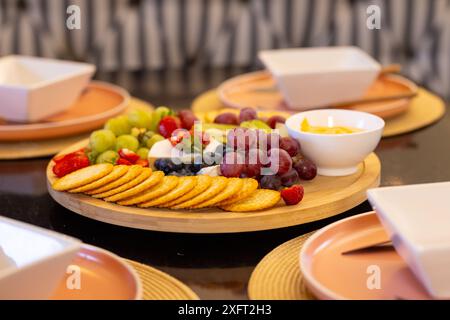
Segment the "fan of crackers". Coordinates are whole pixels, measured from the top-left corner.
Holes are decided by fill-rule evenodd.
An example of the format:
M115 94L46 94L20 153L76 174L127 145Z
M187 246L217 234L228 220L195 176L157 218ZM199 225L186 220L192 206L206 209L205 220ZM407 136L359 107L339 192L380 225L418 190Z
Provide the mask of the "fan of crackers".
M96 164L73 172L55 181L52 186L56 191L66 191L72 193L83 193L99 199L125 206L137 206L142 208L159 207L173 209L197 209L213 207L218 207L226 211L239 212L244 212L268 209L276 205L280 200L280 192L267 189L258 189L258 181L251 178L228 178L221 176L212 177L207 175L187 176L180 177L176 176L167 176L161 171L154 171L150 168L143 167L139 165L126 165Z

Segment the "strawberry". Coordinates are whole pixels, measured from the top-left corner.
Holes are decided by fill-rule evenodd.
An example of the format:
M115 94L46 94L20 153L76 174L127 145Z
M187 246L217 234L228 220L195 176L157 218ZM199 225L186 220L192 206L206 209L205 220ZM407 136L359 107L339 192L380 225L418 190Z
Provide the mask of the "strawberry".
M90 165L89 159L84 153L78 152L73 152L75 153L68 154L63 157L58 159L53 168L54 174L58 177L62 177L72 172L88 166Z
M136 163L140 158L140 156L134 152L128 149L124 148L118 151L119 156L124 159L128 161L132 164Z
M184 129L176 129L178 130L174 131L169 139L169 140L172 145L172 146L176 146L185 139L189 139L190 137L190 132Z
M287 205L295 205L301 202L303 198L304 194L304 190L303 186L299 185L294 185L294 186L287 188L286 188L281 191L281 196L286 204Z
M149 167L149 164L148 160L144 159L141 159L137 160L135 164L137 165L141 165L143 167Z
M116 163L118 165L132 165L132 163L126 159L124 158L119 158Z
M169 138L176 129L180 129L181 128L181 124L179 118L172 116L164 116L159 123L158 129L160 134L165 138Z

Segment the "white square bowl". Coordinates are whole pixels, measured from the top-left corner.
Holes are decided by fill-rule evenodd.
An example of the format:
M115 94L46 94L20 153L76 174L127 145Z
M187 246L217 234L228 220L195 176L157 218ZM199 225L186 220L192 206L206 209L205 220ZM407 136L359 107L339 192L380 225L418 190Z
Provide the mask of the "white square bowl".
M288 105L292 108L299 110L330 106L334 104L353 101L362 97L378 75L381 68L379 64L365 52L356 47L319 47L315 48L300 48L260 51L259 58L273 75L282 94Z
M27 224L3 217L0 217L0 300L7 299L46 299L51 296L59 282L64 276L66 269L80 248L81 242L73 238Z
M35 122L65 110L75 101L89 82L95 71L95 66L90 64L58 60L21 56L7 56L0 59L0 117L11 121L22 122Z
M444 182L394 187L386 187L368 190L367 193L369 201L373 207L394 244L396 250L409 266L413 272L432 296L439 299L450 299L450 182Z

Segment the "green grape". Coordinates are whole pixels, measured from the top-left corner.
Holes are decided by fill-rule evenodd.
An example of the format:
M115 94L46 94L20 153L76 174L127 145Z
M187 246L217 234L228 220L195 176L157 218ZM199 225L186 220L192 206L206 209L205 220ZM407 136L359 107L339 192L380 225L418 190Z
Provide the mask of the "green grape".
M113 118L112 118L107 121L104 127L106 129L112 131L115 135L116 136L124 135L125 134L129 134L131 130L131 127L126 116L121 116Z
M133 127L131 130L131 135L137 138L139 138L140 133L141 135L141 130L136 127Z
M151 124L152 116L151 112L140 109L134 109L128 113L128 120L131 126L134 127L140 128L144 128L148 129L149 128Z
M118 151L121 149L125 149L125 148L134 152L136 152L139 147L139 142L136 138L131 135L122 135L117 138L117 139L115 147L115 150Z
M116 143L116 138L113 132L109 130L103 129L101 130L93 131L90 137L90 147L95 151L99 153L101 153L107 150L113 149Z
M160 106L153 111L151 119L150 126L147 128L154 132L156 132L157 131L160 120L165 116L172 115L173 113L174 112L170 109L166 107L162 106Z
M139 148L136 153L140 156L141 159L147 159L149 150L148 148Z
M141 135L139 140L142 146L145 147L147 146L147 142L155 133L151 131L147 131L142 135Z
M116 152L111 150L107 150L99 155L96 160L96 163L99 164L104 163L108 163L115 164L119 157L119 154Z
M97 151L93 150L92 150L87 153L87 154L90 164L95 164L96 162L96 158L98 157L99 153Z
M240 127L251 129L259 129L263 130L268 133L271 132L271 128L264 122L260 120L256 119L255 120L245 121L240 123Z
M151 149L153 145L157 142L164 140L164 137L158 134L155 134L147 140L146 144L147 148Z

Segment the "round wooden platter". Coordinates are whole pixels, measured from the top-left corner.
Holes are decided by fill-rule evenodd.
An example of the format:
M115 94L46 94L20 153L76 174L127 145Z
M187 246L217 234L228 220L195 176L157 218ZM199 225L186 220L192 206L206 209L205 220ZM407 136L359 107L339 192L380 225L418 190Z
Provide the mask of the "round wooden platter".
M308 233L286 242L277 247L264 257L258 264L251 275L248 286L248 297L252 300L308 300L315 299L306 287L306 284L302 275L299 264L299 257L300 251L304 243L313 233Z
M366 200L366 190L378 186L380 179L380 162L377 156L372 153L360 164L357 172L353 175L342 177L330 177L318 176L314 180L302 183L305 188L305 197L300 204L293 206L286 206L282 201L273 208L268 210L244 213L223 211L217 208L198 210L175 210L156 208L142 209L142 208L122 206L81 194L72 194L53 190L51 184L57 179L52 171L53 161L50 161L47 167L47 183L48 191L55 201L68 209L86 217L112 224L141 229L170 232L191 233L224 233L243 232L274 229L302 224L323 219L346 211L356 206ZM64 150L60 154L68 153L86 146L87 140L79 142Z
M30 141L0 142L0 160L28 159L33 158L50 156L54 155L60 151L77 142L88 137L90 133L84 133L73 136L44 140ZM125 111L126 112L135 108L153 109L152 105L136 98L131 98Z
M417 96L411 100L409 108L404 112L394 117L385 120L386 124L383 133L383 137L389 137L407 133L423 128L436 122L442 118L445 113L445 102L437 96L423 88L419 88L418 91ZM204 118L206 113L211 112L226 108L220 100L216 90L211 90L202 94L195 99L191 106L192 110L201 118ZM286 112L286 110L281 110L282 112Z

